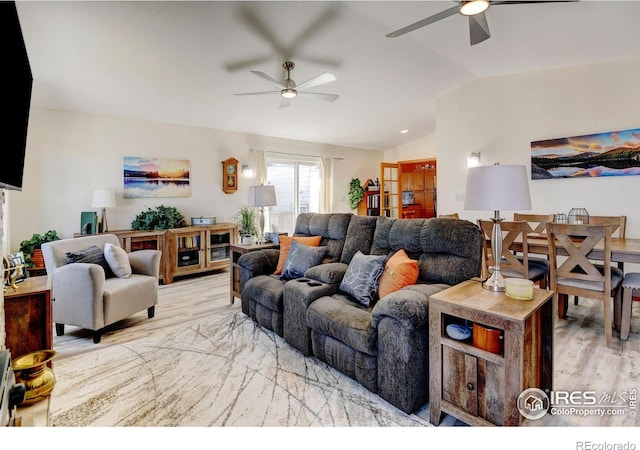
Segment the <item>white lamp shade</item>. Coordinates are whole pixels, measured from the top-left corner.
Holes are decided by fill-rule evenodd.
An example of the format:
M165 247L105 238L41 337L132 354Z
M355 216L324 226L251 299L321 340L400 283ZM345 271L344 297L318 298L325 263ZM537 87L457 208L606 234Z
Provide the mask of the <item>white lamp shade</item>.
M469 210L495 211L504 210L531 210L531 201L526 167L521 165L492 165L475 167L468 170L464 209Z
M277 204L276 199L275 186L271 185L262 185L258 186L250 186L249 190L249 194L248 207L257 207L274 206Z
M113 191L105 190L97 190L93 191L92 202L92 208L108 208L116 206L115 194Z

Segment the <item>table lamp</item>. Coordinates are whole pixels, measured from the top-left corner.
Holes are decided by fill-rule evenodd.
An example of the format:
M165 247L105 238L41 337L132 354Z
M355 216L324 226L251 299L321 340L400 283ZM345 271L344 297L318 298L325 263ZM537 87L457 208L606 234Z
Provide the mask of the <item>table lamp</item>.
M97 190L93 191L92 202L92 208L102 208L102 215L101 222L99 228L99 232L108 232L107 219L106 212L106 208L114 207L116 206L115 195L114 191L104 190Z
M494 211L491 250L494 256L495 265L491 277L483 283L483 288L495 291L505 291L506 285L500 271L500 263L502 252L502 239L500 210L531 210L531 202L526 167L522 165L501 165L497 164L490 166L480 166L469 169L466 188L464 210L471 210Z
M258 186L250 186L249 191L249 196L248 207L260 207L260 213L259 223L260 227L260 234L258 243L264 243L264 227L265 223L264 214L264 207L273 206L277 205L276 199L275 186L271 185L260 185Z

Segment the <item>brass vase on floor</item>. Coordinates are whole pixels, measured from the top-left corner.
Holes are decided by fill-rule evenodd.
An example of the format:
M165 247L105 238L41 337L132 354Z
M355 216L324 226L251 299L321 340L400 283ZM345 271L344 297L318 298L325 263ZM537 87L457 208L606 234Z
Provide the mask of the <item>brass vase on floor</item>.
M12 365L15 375L17 383L23 383L26 388L25 400L21 404L21 406L28 406L39 402L45 399L49 396L55 385L56 381L54 373L47 365L56 355L55 350L40 350L17 357L13 360Z

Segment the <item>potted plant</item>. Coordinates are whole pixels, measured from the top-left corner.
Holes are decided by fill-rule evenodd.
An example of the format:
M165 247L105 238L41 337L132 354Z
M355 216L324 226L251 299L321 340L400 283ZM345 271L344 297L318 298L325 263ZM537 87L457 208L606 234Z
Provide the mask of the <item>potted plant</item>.
M258 230L256 226L256 218L257 220L256 210L243 204L238 210L234 216L234 220L238 226L238 230L242 244L251 244L254 237L258 236Z
M350 209L355 210L358 208L359 204L364 196L364 189L361 185L359 178L352 178L349 187L349 199Z
M20 244L20 251L23 252L27 266L28 267L42 268L45 267L44 260L42 253L41 246L44 243L59 240L60 238L55 230L50 230L43 234L33 234L30 239L23 240Z
M178 228L187 226L184 216L174 207L170 207L161 205L154 208L148 208L136 216L132 222L131 225L132 230L164 230L174 228Z

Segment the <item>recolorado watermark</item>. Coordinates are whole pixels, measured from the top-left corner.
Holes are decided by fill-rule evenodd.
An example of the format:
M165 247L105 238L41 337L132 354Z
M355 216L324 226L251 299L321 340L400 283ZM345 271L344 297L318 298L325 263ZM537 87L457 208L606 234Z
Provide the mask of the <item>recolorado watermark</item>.
M605 442L581 441L576 441L576 450L636 450L636 444L628 441L623 443L616 443L604 441Z
M523 417L532 420L537 420L548 414L559 416L575 415L582 416L617 416L628 415L632 419L637 418L638 400L638 393L636 388L623 391L604 392L588 391L554 391L546 392L536 388L530 388L523 391L518 398L517 406ZM580 450L614 450L620 447L581 447ZM635 444L633 449L627 450L635 450Z

